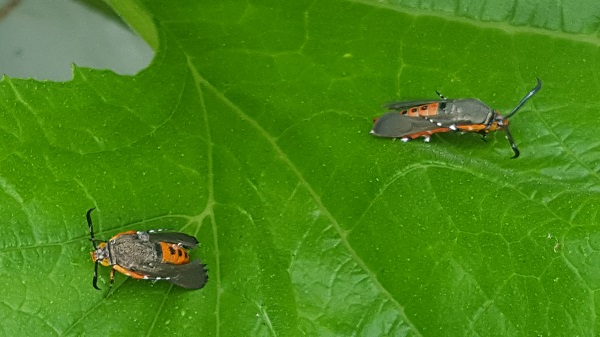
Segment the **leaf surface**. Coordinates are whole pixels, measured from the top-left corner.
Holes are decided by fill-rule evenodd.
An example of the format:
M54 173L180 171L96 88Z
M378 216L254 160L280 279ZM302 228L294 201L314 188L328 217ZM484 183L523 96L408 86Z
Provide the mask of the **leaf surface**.
M158 52L150 67L132 78L98 70L75 68L72 82L57 83L5 78L0 82L0 303L1 335L79 335L278 336L596 335L596 290L600 284L600 228L597 221L599 195L598 26L600 7L591 1L574 8L524 0L509 8L501 1L469 6L462 2L262 1L205 1L176 5L164 1L112 2L115 8ZM159 282L136 281L119 274L112 292L107 296L109 268L100 268L102 293L91 288L93 268L84 214L93 206L97 237L106 239L127 229L169 228L196 236L201 244L191 255L208 264L210 280L204 289L192 292ZM510 161L512 151L501 133L492 134L483 143L476 134L437 134L430 143L393 141L369 136L373 118L385 112L381 105L393 101L436 99L435 89L451 98L474 97L505 114L534 86L536 76L544 81L542 90L511 119L511 129L522 156Z

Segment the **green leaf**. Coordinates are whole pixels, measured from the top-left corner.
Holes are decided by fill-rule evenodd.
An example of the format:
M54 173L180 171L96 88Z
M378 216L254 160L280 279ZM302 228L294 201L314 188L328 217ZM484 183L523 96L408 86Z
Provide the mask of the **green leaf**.
M509 6L498 0L479 3L410 1L257 1L194 1L175 5L167 1L110 2L115 8L158 52L150 67L134 77L75 67L73 81L60 83L4 78L0 83L0 316L0 335L296 336L347 336L596 335L596 290L600 284L599 168L598 59L598 3L589 1L577 5L524 0ZM191 254L208 264L210 279L205 288L192 292L161 282L136 281L118 273L113 290L107 295L109 268L100 268L101 293L92 288L91 246L84 215L93 206L97 237L106 239L127 229L169 228L197 236L202 245ZM369 136L373 117L384 113L384 102L436 98L435 89L450 98L475 97L505 114L535 85L536 76L544 81L542 90L511 119L511 130L522 154L515 160L503 134L490 134L486 143L474 134L436 134L429 143L392 141Z

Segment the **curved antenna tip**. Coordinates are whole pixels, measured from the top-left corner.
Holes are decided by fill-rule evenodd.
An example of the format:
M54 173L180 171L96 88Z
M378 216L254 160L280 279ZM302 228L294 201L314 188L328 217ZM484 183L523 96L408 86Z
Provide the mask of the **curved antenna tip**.
M542 85L542 81L538 78L536 77L537 81L537 85L525 95L517 105L510 113L505 116L506 119L510 118L513 115L534 95L541 89Z

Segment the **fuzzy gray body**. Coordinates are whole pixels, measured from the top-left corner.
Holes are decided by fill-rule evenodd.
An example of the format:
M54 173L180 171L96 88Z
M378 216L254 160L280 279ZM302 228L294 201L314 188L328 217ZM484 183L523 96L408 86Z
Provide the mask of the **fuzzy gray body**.
M538 77L536 86L526 94L510 113L503 116L479 100L472 98L449 100L438 92L442 100L424 100L392 103L386 106L391 111L376 119L371 134L381 137L401 138L404 142L422 136L429 142L429 136L435 133L452 131L465 132L476 132L481 134L484 139L489 131L504 130L507 139L514 152L513 158L519 157L520 152L512 137L508 126L510 117L514 115L527 101L541 89L543 83Z
M159 243L151 242L147 233L143 232L139 233L122 235L110 241L109 247L110 255L109 253L111 265L117 264L127 269L136 271L139 266L146 266L151 267L162 262L162 250Z
M164 280L187 289L197 289L202 288L208 279L207 270L200 260L193 260L183 264L173 264L163 261L163 255L160 242L175 244L187 249L195 248L198 243L196 238L186 234L175 232L139 232L119 235L108 242L101 255L108 256L111 265L118 265L130 271L142 274L148 279Z

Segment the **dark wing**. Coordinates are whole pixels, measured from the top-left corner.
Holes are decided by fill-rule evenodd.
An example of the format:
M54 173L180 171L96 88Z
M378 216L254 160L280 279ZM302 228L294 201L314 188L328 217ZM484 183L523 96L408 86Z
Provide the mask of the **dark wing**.
M440 123L442 127L448 127L453 124L459 125L488 124L495 118L496 112L484 103L476 99L469 98L465 99L445 100L420 101L404 102L393 103L387 106L391 109L401 111L416 107L419 105L434 103L447 103L443 106L439 107L435 114L431 114L426 118L436 123Z
M466 117L461 115L449 114L439 114L438 115L428 116L427 118L419 117L416 118L420 118L425 119L429 121L437 127L449 127L452 125L466 125L475 124L471 120Z
M178 267L178 274L169 281L174 284L182 287L188 289L199 289L204 286L208 279L208 275L206 269L205 270L206 265L202 264L199 260L194 260L189 263L181 265L172 265Z
M178 286L188 289L199 289L203 287L208 279L207 272L204 265L198 260L194 260L186 264L181 264L179 265L163 263L155 264L144 264L131 269L134 271L146 275L148 279L164 279Z
M378 118L373 127L371 134L381 137L401 138L416 133L435 129L440 127L434 123L421 117L411 117L395 112L390 112Z
M149 235L149 241L154 243L158 242L162 242L178 244L186 248L191 249L196 247L199 241L194 237L183 233L175 232L162 232L148 231Z
M419 101L395 102L387 104L383 107L394 110L403 110L414 107L433 103L448 102L447 100L421 100Z

